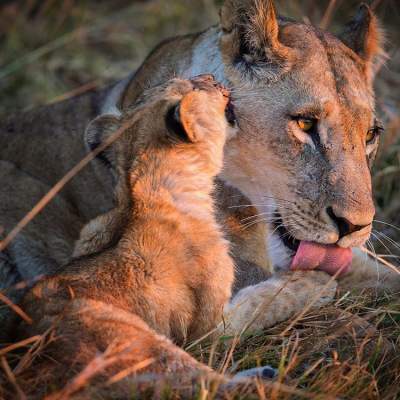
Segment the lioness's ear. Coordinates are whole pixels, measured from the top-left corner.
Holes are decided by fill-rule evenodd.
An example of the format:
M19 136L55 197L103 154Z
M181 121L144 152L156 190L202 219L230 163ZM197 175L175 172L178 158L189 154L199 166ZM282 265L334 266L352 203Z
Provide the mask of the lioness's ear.
M274 5L272 0L225 0L220 12L220 16L222 32L221 45L224 50L231 54L232 62L239 58L243 58L247 61L267 61L276 65L283 66L287 66L291 58L292 54L291 49L281 43L279 39L279 26Z
M111 115L106 114L97 117L89 123L86 129L85 134L85 141L89 151L93 151L99 147L112 133L116 132L121 125L119 119L115 115ZM115 169L115 157L112 144L109 147L97 155L97 158L101 161L108 167Z
M380 28L376 17L370 8L365 4L361 4L355 16L349 21L340 37L341 40L350 48L365 62L367 77L372 78L375 72L375 66L377 59L384 57L385 53L383 49L383 32Z

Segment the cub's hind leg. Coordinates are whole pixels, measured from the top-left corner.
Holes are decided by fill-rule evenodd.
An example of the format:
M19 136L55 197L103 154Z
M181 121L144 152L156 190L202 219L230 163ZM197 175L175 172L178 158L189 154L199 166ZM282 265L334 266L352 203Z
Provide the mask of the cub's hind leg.
M136 315L104 302L86 299L77 299L61 305L59 301L55 303L50 300L43 302L32 296L28 310L34 315L33 308L40 308L39 314L42 318L34 320L34 326L28 328L31 335L36 331L40 332L53 327L56 339L46 350L46 354L36 366L37 378L42 380L39 387L43 389L50 388L60 390L55 398L72 395L78 393L85 398L102 397L109 398L111 394L118 398L129 398L135 388L140 392L145 389L160 390L165 386L180 388L184 386L191 390L193 382L203 376L218 379L217 374L212 372L206 365L201 364L165 337L156 333L141 318ZM51 369L51 375L43 373ZM28 394L30 388L23 388ZM81 385L75 383L80 381L85 383ZM40 393L39 397L50 393ZM58 312L64 307L61 316Z

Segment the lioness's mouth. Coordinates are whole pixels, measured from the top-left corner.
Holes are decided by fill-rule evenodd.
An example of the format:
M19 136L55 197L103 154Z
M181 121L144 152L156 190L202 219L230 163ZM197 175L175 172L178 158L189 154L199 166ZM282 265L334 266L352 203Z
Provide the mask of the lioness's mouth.
M278 213L276 213L274 219L273 226L275 231L278 235L284 245L290 250L296 253L298 249L300 244L300 241L290 234L283 222L281 215Z
M274 230L278 235L284 246L292 252L290 270L308 270L317 269L326 272L331 275L341 275L345 274L349 271L352 259L352 251L348 248L342 248L335 244L325 244L307 241L303 240L301 241L292 236L284 224L282 218L279 213L275 213L274 222L273 221Z

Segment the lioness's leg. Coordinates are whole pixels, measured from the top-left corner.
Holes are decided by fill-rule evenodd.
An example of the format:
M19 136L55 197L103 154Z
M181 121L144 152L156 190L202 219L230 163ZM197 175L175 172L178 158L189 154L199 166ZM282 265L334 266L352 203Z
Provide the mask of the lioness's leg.
M378 294L384 292L400 292L400 273L372 258L359 249L354 249L352 267L349 273L339 278L337 283L324 272L316 271L296 272L292 274L276 275L267 280L241 289L233 298L225 309L224 317L226 324L226 332L232 334L239 334L244 328L253 331L270 327L278 323L289 319L303 310L308 304L313 303L310 307L315 308L328 304L334 297L336 286L342 291L348 290L360 292L366 289L373 290Z
M237 293L226 307L224 311L225 332L229 334L239 334L245 330L254 331L271 327L280 322L287 320L303 311L320 307L331 302L335 295L337 284L333 278L321 271L300 271L292 273L277 275L266 281L242 289Z
M355 290L358 292L367 289L375 290L378 294L385 292L400 292L400 268L397 272L394 268L392 269L388 266L384 265L377 260L369 256L360 249L356 248L353 251L353 260L350 272L340 278L338 283L340 291Z

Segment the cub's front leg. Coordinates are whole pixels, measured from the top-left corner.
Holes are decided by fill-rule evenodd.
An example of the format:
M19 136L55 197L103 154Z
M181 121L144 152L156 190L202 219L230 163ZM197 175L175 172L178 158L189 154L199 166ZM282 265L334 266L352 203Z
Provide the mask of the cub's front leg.
M233 335L239 334L245 330L250 331L255 331L271 327L282 321L288 320L304 311L321 307L331 302L335 295L337 286L336 281L326 273L319 271L299 271L274 276L264 282L241 289L226 306L224 312L224 333Z

